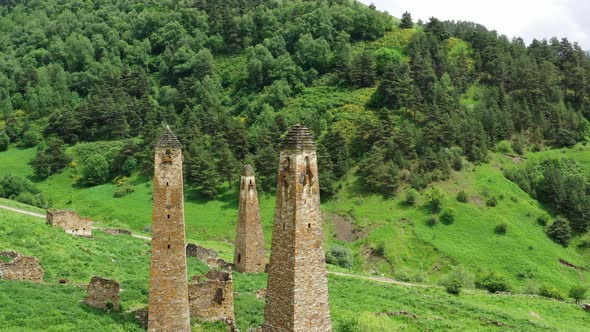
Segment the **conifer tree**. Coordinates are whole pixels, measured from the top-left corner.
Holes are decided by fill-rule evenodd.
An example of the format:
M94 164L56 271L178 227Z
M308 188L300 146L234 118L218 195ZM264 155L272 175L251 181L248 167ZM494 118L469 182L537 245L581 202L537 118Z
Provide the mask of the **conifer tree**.
M410 13L406 11L402 15L400 23L397 25L402 29L409 29L413 28L413 23L412 18Z

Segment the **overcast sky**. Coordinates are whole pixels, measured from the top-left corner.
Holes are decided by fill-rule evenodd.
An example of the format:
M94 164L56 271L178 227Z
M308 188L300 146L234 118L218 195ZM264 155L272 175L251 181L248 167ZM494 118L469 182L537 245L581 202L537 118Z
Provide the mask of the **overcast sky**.
M359 0L366 4L374 3L377 8L382 11L388 11L391 15L400 18L402 13L406 10L411 13L414 23L420 18L427 23L429 17L434 16L441 20L454 20L471 21L482 24L490 30L494 30L506 35L510 38L516 36L522 37L528 45L533 38L542 39L550 39L553 35L559 38L566 37L572 42L577 41L583 49L590 50L590 0L488 0L484 1L454 0L439 1L435 0Z

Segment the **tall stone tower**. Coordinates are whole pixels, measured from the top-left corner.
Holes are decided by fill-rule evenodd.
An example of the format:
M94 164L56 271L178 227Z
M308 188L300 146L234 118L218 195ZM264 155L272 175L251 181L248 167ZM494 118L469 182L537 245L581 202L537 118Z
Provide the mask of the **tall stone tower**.
M155 148L154 172L152 244L148 317L148 331L190 331L190 321L188 293L184 215L182 158L181 145L170 129L166 128Z
M290 130L283 144L280 158L270 261L268 273L267 301L265 308L265 322L263 326L263 332L320 332L331 331L331 324L323 242L324 241L321 217L316 148L312 137L308 129L300 125L295 125Z
M239 209L237 229L235 245L234 262L237 271L245 273L255 273L264 272L266 264L265 245L257 194L255 175L253 167L245 164L241 177L239 203Z

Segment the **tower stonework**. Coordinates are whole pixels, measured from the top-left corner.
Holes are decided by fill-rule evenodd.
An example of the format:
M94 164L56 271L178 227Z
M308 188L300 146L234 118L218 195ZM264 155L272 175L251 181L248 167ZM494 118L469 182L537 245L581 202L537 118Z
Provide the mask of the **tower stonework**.
M259 208L254 169L249 165L245 165L241 177L239 203L239 210L235 245L234 258L234 265L237 271L244 273L257 273L264 272L266 264L265 244Z
M262 328L264 332L326 332L332 330L329 306L328 291L323 243L324 239L321 218L318 174L316 148L312 137L308 129L300 125L295 125L290 130L283 144L280 156L271 252L268 274L267 301L265 307L265 322Z
M190 319L188 295L184 214L183 181L181 144L168 127L161 137L155 148L153 198L152 253L151 257L149 303L148 312L148 331L190 331Z

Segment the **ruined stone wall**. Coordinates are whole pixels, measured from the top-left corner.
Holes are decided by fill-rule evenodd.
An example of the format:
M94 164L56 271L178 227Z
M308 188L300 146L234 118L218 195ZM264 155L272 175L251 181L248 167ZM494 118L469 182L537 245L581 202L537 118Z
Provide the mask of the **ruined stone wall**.
M265 322L262 327L264 332L277 331L316 332L331 331L331 324L323 242L324 241L321 218L317 161L315 145L308 130L301 126L294 126L287 135L280 158L271 253L268 275L267 300L265 308Z
M188 297L184 212L183 189L182 156L181 145L168 128L156 146L154 166L153 204L152 247L150 279L148 326L148 331L190 331L190 319Z
M225 260L221 259L216 251L212 249L202 247L195 244L189 243L186 248L186 253L187 257L194 257L206 264L210 267L214 268L218 268L228 270L233 269L233 265L224 261Z
M4 251L0 253L0 257L5 257L10 259L12 261L6 262L0 260L0 279L13 280L25 280L35 282L43 282L44 271L36 257L24 256L22 254L12 251Z
M63 228L66 233L78 236L87 237L92 237L92 220L87 218L81 218L76 212L69 210L59 210L61 211L48 210L46 216L47 223L55 227Z
M103 232L112 235L132 235L131 231L123 229L102 229Z
M234 303L233 284L231 272L224 272L211 270L205 275L193 277L189 287L189 298L191 318L198 318L209 321L220 320L230 322L234 322Z
M84 302L93 307L105 310L113 309L118 311L120 308L119 302L120 300L120 285L116 281L103 278L99 276L93 276L87 288L87 296Z
M241 178L239 201L239 209L234 256L234 265L239 272L248 273L257 273L264 272L267 260L266 258L264 237L259 207L254 170L251 165L246 165L243 170Z

